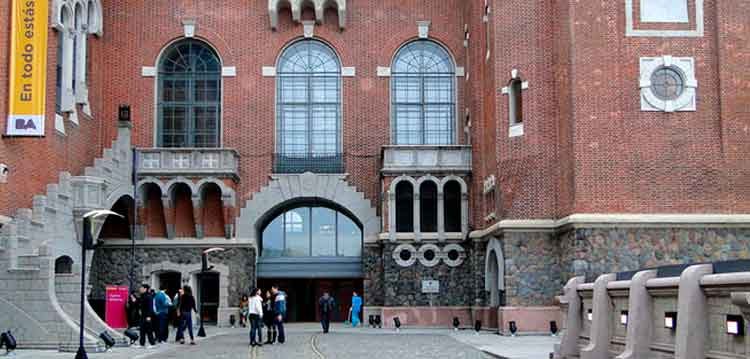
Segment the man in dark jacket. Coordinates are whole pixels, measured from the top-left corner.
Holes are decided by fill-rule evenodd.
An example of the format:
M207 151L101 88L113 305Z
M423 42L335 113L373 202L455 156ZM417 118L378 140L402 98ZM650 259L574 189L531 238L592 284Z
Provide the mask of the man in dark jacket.
M145 346L146 335L148 336L149 346L150 347L155 345L155 341L153 329L155 318L153 296L149 293L150 286L147 284L142 284L139 289L140 297L139 301L140 317L140 346Z
M274 325L276 326L278 334L278 343L282 345L285 341L285 334L284 327L283 323L286 318L287 304L287 296L284 291L280 291L277 285L271 287L271 292L274 297L274 312L275 316Z
M328 333L329 331L331 315L335 307L335 303L334 298L330 296L328 292L324 292L323 296L319 297L319 307L321 319L321 325L324 333Z

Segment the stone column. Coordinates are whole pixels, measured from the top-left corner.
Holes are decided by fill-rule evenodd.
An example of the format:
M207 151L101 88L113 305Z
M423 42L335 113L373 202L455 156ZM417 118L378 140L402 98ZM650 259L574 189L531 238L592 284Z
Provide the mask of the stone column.
M444 199L443 187L439 185L437 195L437 208L438 212L437 219L438 234L438 238L440 242L445 242L445 232Z
M204 238L203 207L203 203L202 199L200 195L194 196L196 195L192 196L193 216L195 229L196 237L200 239Z
M165 221L166 223L167 239L175 239L175 218L176 212L173 206L173 201L166 195L162 197L162 203Z
M421 219L420 212L420 192L418 187L414 189L413 194L414 198L413 199L414 203L413 208L414 213L413 214L413 222L414 239L416 242L420 242L422 237L421 233L420 224Z
M627 334L626 340L625 351L615 358L618 359L634 359L645 358L650 355L650 345L652 340L653 324L652 318L653 312L653 300L646 287L646 284L649 279L656 278L657 274L657 270L648 270L636 273L631 280L629 291Z
M223 210L224 230L224 234L226 239L231 239L233 235L234 229L234 225L233 223L234 219L235 207L233 203L230 199L223 199Z
M469 200L467 192L461 192L461 225L462 237L465 238L468 234L469 228L468 230L469 216Z
M607 290L607 284L615 280L616 275L612 273L610 274L604 274L598 277L594 284L593 293L593 315L590 333L591 338L589 344L581 350L581 359L604 359L609 358L609 345L611 340L612 320L613 316L612 313L614 309Z
M387 194L388 219L388 223L389 241L396 241L396 204L395 206L396 197L395 193L389 190Z
M713 266L710 264L692 265L684 270L680 277L678 296L678 310L675 349L675 358L686 359L701 359L705 357L709 332L708 327L709 323L707 299L700 285L701 277L713 273Z

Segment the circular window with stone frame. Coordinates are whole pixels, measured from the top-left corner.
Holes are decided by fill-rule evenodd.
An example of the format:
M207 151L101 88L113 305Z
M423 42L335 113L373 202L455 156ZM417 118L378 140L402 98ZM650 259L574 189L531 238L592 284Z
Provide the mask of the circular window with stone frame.
M421 264L426 267L432 267L436 265L440 262L442 256L442 252L438 246L433 244L424 244L419 248L418 257Z
M461 265L464 261L466 257L466 253L464 248L457 244L448 244L442 249L443 255L443 260L448 266L453 267L457 267Z
M660 56L662 57L640 57L640 77L641 111L660 111L664 112L687 111L696 111L696 94L698 83L695 78L694 59L687 57Z
M403 267L407 267L411 266L416 262L417 258L417 250L413 245L409 244L400 244L394 249L393 254L393 259L399 266Z

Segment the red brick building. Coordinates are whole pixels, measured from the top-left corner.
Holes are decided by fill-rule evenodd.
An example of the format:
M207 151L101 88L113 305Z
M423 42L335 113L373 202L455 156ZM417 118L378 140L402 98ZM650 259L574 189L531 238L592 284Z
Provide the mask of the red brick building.
M101 155L118 136L118 106L130 105L132 147L136 147L135 185L102 203L127 216L128 222L109 219L102 230L103 245L94 255L92 302L103 299L103 285L128 283L131 234L136 233L136 281L197 285L201 248L221 247L213 274L204 286L211 317L223 322L234 312L240 295L255 285L282 284L298 309L308 305L325 289L332 291L345 304L352 289L364 295L366 315L400 316L407 324L446 325L456 315L465 323L474 318L504 329L514 319L522 331L545 331L557 315L553 299L568 278L673 263L750 257L750 160L750 73L745 69L750 51L750 5L740 1L697 0L543 1L448 0L300 1L175 0L162 2L50 0L45 130L43 137L4 136L0 141L0 160L10 171L0 190L0 218L11 225L22 208L38 208L33 199L59 180L61 172L107 178L111 156ZM0 32L0 65L12 59L9 28ZM9 116L9 96L0 97L0 115ZM0 19L11 19L11 5L0 5ZM0 88L9 88L9 71L0 71ZM292 320L314 320L295 308Z

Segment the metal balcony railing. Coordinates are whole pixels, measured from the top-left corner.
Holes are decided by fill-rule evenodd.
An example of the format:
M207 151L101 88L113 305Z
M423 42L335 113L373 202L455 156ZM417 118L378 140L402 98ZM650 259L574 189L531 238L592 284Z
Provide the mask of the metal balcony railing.
M342 153L275 153L273 161L273 172L279 174L294 174L308 172L316 173L333 174L344 173L344 157Z

